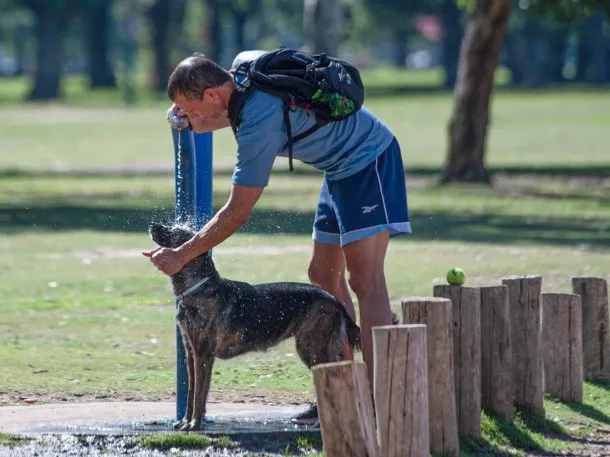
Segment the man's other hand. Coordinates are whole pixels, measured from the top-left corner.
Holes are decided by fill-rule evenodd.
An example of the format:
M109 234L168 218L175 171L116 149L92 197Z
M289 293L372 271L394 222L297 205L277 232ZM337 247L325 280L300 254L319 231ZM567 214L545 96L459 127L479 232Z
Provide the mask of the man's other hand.
M145 257L149 257L152 263L162 272L169 276L171 276L177 273L183 268L185 263L181 257L180 253L170 248L165 248L159 247L152 250L141 252Z

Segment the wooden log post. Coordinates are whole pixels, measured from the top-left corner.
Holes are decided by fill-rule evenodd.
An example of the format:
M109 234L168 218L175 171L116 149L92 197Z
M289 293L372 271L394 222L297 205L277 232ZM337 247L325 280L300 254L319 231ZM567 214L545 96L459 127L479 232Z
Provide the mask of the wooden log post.
M581 296L582 312L583 363L584 379L593 381L598 380L610 380L610 331L608 293L607 281L603 278L591 277L573 277L572 282L573 293Z
M540 301L542 277L534 275L504 277L501 282L509 288L510 324L511 328L513 404L533 413L544 413L543 399L544 384L541 349L542 351L541 330L542 310Z
M318 412L324 452L325 457L343 457L347 456L366 457L380 457L375 430L374 415L371 396L371 391L365 364L361 362L345 361L336 363L320 364L312 367L312 371L317 400Z
M453 340L452 307L451 300L438 297L409 297L402 300L403 324L425 324L427 333L428 379L429 427L431 452L451 456L460 456L455 399L455 389L453 359Z
M561 401L582 403L583 397L582 331L582 320L581 299L579 295L570 294L544 293L541 295L543 310L542 338L543 344L543 359L545 386L545 392Z
M382 457L430 457L429 434L429 422L426 325L392 325L373 327L374 365L374 392L376 411L378 440Z
M513 414L511 358L511 345L510 320L508 294L508 286L500 286L480 287L481 299L481 399L482 407L493 411L506 422L512 423L513 419Z
M433 290L434 296L448 298L452 303L454 371L456 410L459 436L481 437L481 350L480 305L480 292L478 288L443 285L436 285Z

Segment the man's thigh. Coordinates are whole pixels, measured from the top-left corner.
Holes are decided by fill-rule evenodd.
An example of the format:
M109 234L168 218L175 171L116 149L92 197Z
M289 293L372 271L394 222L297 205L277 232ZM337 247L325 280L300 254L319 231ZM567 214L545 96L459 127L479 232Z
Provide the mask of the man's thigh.
M341 246L344 246L388 230L392 236L411 232L407 200L407 193L401 153L398 143L395 139L391 146L374 161L358 173L343 179L334 181L327 181L327 187L339 232Z

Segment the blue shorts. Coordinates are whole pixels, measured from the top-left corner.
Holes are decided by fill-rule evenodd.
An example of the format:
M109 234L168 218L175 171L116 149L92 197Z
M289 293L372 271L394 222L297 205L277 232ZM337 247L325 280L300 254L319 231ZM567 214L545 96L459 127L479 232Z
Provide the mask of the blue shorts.
M360 171L343 179L335 180L324 179L318 201L313 230L313 240L320 243L345 245L371 236L388 229L390 236L411 232L408 210L406 184L401 152L397 141L395 138L390 146L374 161Z

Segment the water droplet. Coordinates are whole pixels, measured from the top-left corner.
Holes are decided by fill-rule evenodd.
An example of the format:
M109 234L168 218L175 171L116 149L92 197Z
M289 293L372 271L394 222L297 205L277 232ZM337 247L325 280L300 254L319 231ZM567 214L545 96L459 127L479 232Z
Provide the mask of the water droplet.
M57 284L59 283L55 281L51 281L48 283L48 287L53 288L57 288L59 284Z

